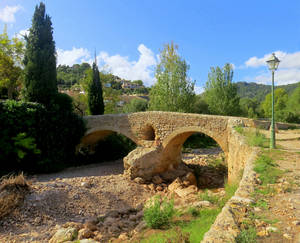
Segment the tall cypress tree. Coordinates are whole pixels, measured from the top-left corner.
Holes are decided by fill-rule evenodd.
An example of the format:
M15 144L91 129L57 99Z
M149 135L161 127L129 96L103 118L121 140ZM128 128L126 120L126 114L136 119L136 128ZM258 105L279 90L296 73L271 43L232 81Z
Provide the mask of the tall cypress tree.
M57 94L57 83L55 43L53 39L53 31L51 19L48 15L45 14L45 3L40 3L35 9L29 34L26 38L26 48L24 60L25 70L25 80L24 95L26 100L29 101L38 102L47 105L53 96L53 95Z
M102 115L104 112L104 106L103 97L102 84L101 86L99 71L97 66L96 61L93 63L92 72L92 82L90 83L88 95L88 104L90 112L93 115Z

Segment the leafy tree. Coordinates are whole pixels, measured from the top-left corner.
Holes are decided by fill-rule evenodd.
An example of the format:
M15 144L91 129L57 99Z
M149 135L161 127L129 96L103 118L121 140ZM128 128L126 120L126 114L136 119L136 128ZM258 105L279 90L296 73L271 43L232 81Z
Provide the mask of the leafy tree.
M146 111L148 107L148 104L146 100L142 99L135 99L137 98L133 99L127 104L123 107L123 111L124 113L139 112Z
M208 75L208 79L206 83L205 92L205 100L208 105L209 110L212 114L223 115L240 115L239 98L237 94L237 89L236 84L232 83L233 75L232 64L227 63L222 69L219 67L213 68L212 66L211 71Z
M0 34L0 89L2 94L2 98L13 99L17 94L17 88L22 82L23 74L21 66L21 61L23 57L24 51L24 45L22 41L16 38L9 39L7 32L5 27L3 34Z
M40 3L35 9L34 15L32 21L32 27L30 28L29 35L25 36L26 44L26 48L24 61L25 67L25 80L24 95L26 100L30 101L39 102L47 105L51 99L57 92L56 54L55 49L55 43L52 36L53 30L50 16L45 14L45 7L44 3Z
M288 113L287 108L288 97L287 93L284 89L280 88L277 88L274 92L274 106L275 120L278 121L286 121L289 115L289 111ZM264 117L269 118L272 116L272 94L270 93L268 94L267 94L264 101L262 102L261 107L264 113Z
M289 110L294 113L298 115L300 118L300 83L298 86L293 92L289 98L288 101L287 105Z
M193 113L204 114L209 114L208 104L206 103L202 94L198 95L196 95L195 100L195 102L193 107L193 111L192 111Z
M152 88L150 94L150 110L172 111L187 112L191 112L195 100L194 85L187 76L187 72L189 67L184 59L179 56L177 52L178 46L173 43L169 44L166 44L160 54L160 62L156 68L156 72L155 76L157 80L156 84Z
M242 113L242 115L243 115L250 118L257 118L259 114L258 110L259 108L259 103L256 99L246 98L241 98L240 101L240 105Z
M103 95L102 86L100 80L99 71L97 66L95 62L93 63L92 72L92 82L90 83L88 95L88 102L89 110L92 115L102 115L104 112L104 108Z

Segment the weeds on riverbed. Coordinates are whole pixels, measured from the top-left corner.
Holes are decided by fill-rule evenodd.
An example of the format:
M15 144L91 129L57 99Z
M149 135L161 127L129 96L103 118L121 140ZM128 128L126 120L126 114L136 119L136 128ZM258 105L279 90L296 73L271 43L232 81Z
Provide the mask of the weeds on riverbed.
M25 195L29 190L29 184L22 173L20 174L14 177L14 175L2 177L0 180L0 193L4 192L3 196L0 197L0 219L8 214L13 211L15 207L16 207L21 203L22 203Z

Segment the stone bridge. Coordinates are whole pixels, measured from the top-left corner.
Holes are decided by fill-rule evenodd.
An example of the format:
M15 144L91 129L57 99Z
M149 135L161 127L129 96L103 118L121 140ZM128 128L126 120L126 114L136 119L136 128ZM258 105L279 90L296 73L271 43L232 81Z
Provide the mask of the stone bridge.
M244 161L239 154L239 150L238 141L231 136L234 131L233 127L237 125L245 125L245 123L249 123L249 119L233 117L218 116L194 114L152 111L154 112L143 112L127 114L117 114L90 116L83 117L87 123L88 130L82 140L82 146L88 146L92 145L112 132L116 132L126 136L137 144L137 148L128 154L124 159L124 163L125 173L129 174L131 178L140 177L147 179L151 178L153 175L176 169L179 165L181 161L181 152L182 146L186 139L195 132L199 132L208 135L216 141L224 152L227 159L228 169L228 181L234 181L243 169L244 165Z

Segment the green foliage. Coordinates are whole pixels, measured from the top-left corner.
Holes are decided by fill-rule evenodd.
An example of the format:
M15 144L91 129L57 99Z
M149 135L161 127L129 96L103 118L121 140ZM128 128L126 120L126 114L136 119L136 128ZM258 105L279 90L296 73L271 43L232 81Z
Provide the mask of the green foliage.
M284 172L277 168L276 169L277 166L270 157L263 154L260 156L259 156L255 162L255 164L254 171L258 173L259 175L260 180L262 181L262 185L272 184L276 183L276 181L283 173Z
M57 94L49 103L47 111L44 106L36 103L20 102L9 100L0 103L0 127L4 129L0 129L0 169L1 173L24 171L29 172L47 172L59 169L68 165L68 163L74 159L75 147L79 142L85 131L84 123L78 116L73 113L72 106L72 102L71 98L64 94Z
M14 38L10 39L7 33L5 28L3 34L0 34L0 98L5 98L12 99L18 96L18 92L17 87L22 83L23 75L21 64L21 59L23 58L24 50L24 45L23 41L19 40L18 38Z
M51 20L49 16L45 14L45 3L40 3L35 9L34 15L32 21L32 25L29 31L29 35L25 36L26 44L26 48L24 60L25 70L24 68L25 76L25 80L24 95L26 100L29 101L38 102L47 105L52 98L57 92L56 56L55 45L52 34L53 30Z
M192 112L195 98L194 88L194 84L187 76L187 72L189 68L185 60L180 57L177 52L178 48L174 43L166 44L160 54L160 62L157 66L155 76L157 80L156 84L152 88L150 92L150 100L149 104L150 110L170 111L179 112Z
M236 238L236 243L255 243L257 242L256 239L257 238L256 233L256 229L253 227L249 227L248 229L242 230Z
M212 194L209 194L209 193L207 189L204 191L205 192L200 194L200 199L203 201L208 201L213 204L217 204L219 201L220 199L221 198Z
M170 221L175 213L174 205L174 201L173 200L163 199L158 196L154 197L154 198L149 200L145 206L144 211L144 219L148 227L150 227L156 229L169 225Z
M275 120L278 121L286 122L292 115L287 109L288 96L287 92L283 89L281 88L277 88L274 92L274 98ZM266 94L265 100L261 103L261 109L262 109L264 113L264 117L271 117L272 115L272 95L270 92L267 96Z
M193 134L189 137L187 139L183 145L183 148L193 148L191 149L204 148L217 147L218 145L216 141L210 137L202 133L197 133Z
M240 100L241 114L244 116L251 118L257 118L259 115L259 102L255 99L245 98L241 98Z
M252 146L264 147L268 147L268 141L265 136L265 135L259 132L259 130L255 130L255 132L249 131L245 133L246 137L247 143Z
M114 133L113 133L97 143L95 147L95 153L91 155L82 154L85 156L80 159L86 164L87 163L95 163L95 161L99 162L115 160L122 158L128 154L131 151L136 148L136 144L128 138L120 134Z
M233 128L239 133L242 134L244 134L244 128L240 126L237 126Z
M201 114L207 114L211 113L209 111L208 105L205 100L203 95L201 94L202 95L197 95L195 96L195 100L192 112L194 113Z
M84 79L86 74L86 71L90 69L92 69L91 68L90 64L86 63L81 63L83 64L74 64L73 66L63 65L59 65L57 68L57 84L63 87L70 87L75 84L79 84L80 80Z
M123 111L124 113L141 112L146 111L148 107L148 102L146 100L142 99L135 99L137 98L133 99L127 104L123 107Z
M100 80L99 71L97 66L95 62L93 64L92 80L90 83L88 91L88 104L89 110L91 115L102 115L104 112L104 108L103 95L102 86Z
M288 100L287 106L289 111L293 114L294 114L293 117L289 117L287 118L287 122L289 122L300 123L300 83L296 89L295 89L291 95Z
M205 91L204 96L209 109L210 113L220 115L240 115L239 98L237 94L237 89L236 84L232 83L233 74L232 65L227 63L222 69L219 67L213 68L212 66L211 71L208 75L208 79L206 83Z
M17 155L19 160L22 160L25 156L26 155L28 150L33 153L36 154L40 154L40 150L38 149L37 148L35 142L35 138L29 137L27 137L26 133L19 133L17 136L12 138L12 139L14 142L14 149Z

